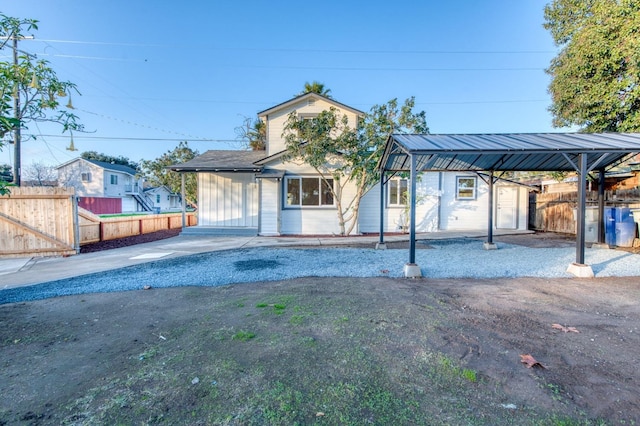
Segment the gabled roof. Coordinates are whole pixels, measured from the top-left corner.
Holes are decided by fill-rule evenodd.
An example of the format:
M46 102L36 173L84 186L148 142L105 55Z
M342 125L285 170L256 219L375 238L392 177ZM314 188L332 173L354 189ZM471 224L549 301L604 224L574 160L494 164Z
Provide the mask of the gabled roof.
M525 134L442 134L403 135L395 134L389 137L380 165L387 171L406 171L411 169L411 156L416 157L416 170L421 171L447 171L576 171L579 154L587 154L587 169L606 167L624 160L629 154L640 152L640 133L529 133Z
M169 166L168 169L179 172L198 172L202 171L223 172L254 172L261 171L262 167L253 163L265 157L266 151L219 150L210 150L184 163Z
M130 167L125 165L115 164L95 160L85 159L80 157L64 163L55 168L58 169L78 161L85 161L107 170L115 171L125 173L134 176L137 174L136 170Z
M334 99L326 97L316 93L305 93L282 103L265 110L258 113L258 117L263 117L272 114L277 111L283 109L287 108L299 102L310 99L321 100L325 101L335 106L340 109L349 111L359 116L365 115L365 113L349 106L336 101Z

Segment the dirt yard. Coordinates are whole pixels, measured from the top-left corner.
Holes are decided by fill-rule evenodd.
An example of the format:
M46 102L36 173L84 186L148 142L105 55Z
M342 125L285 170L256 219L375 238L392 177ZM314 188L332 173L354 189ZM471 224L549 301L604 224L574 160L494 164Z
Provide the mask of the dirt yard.
M293 424L566 425L636 424L640 416L639 388L640 326L640 277L612 279L534 279L468 280L315 278L203 288L149 289L123 293L91 294L0 306L0 360L2 369L0 415L1 425L98 424L289 425ZM530 355L539 363L528 369L520 355Z

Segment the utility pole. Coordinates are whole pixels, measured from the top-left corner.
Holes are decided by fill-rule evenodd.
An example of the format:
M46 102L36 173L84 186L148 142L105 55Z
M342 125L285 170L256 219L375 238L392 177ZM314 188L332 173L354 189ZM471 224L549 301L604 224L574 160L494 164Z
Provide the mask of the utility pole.
M21 106L20 99L20 91L19 82L15 81L16 89L14 93L14 117L17 123L14 132L13 145L14 143L14 162L13 183L17 186L21 186L21 114L20 110ZM15 70L17 71L19 63L18 51L18 40L33 39L33 36L18 36L14 35L7 38L12 40L13 56L13 62Z

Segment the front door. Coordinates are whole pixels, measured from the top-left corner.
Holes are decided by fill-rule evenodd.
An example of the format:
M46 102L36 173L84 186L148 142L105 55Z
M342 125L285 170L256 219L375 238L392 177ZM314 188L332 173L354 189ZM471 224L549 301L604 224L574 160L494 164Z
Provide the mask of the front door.
M511 186L497 186L497 193L496 228L501 229L517 229L518 209L518 188Z

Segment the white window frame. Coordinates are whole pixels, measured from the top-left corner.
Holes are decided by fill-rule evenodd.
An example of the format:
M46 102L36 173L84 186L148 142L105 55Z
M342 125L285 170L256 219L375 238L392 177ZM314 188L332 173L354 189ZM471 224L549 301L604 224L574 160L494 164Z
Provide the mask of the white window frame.
M82 172L81 175L81 181L84 182L91 182L91 172Z
M117 185L118 183L118 175L111 174L110 177L110 184L113 185Z
M286 176L284 180L283 190L284 194L283 200L284 204L284 208L291 209L323 208L331 208L335 207L335 197L331 193L331 203L323 203L324 198L321 189L327 184L320 176ZM318 193L314 195L318 196L318 204L303 204L304 198L302 190L303 188L303 180L318 180ZM296 185L298 190L298 199L295 204L290 196L289 185ZM327 179L333 184L333 179Z
M408 203L409 183L409 179L399 178L392 178L387 181L387 206L392 207L405 207ZM393 191L392 186L395 186L395 191ZM404 187L401 185L404 181ZM403 200L403 193L405 194Z
M456 176L456 200L477 200L477 176L470 176ZM461 181L473 181L472 186L469 187L467 183L461 184Z

